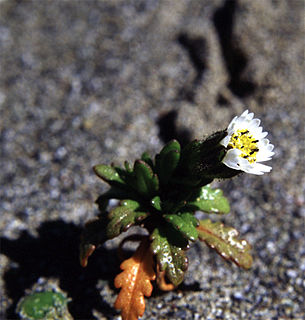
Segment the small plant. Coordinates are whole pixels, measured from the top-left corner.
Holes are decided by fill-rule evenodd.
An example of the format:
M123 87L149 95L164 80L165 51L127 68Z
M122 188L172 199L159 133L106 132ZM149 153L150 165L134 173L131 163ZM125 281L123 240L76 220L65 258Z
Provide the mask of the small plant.
M56 284L49 283L51 284L45 284L43 288L38 285L34 285L30 292L20 300L17 306L17 312L22 320L27 320L74 320L73 319L68 310L67 304L71 299L67 298L67 295L58 288Z
M147 235L136 237L140 243L134 255L121 264L122 271L114 280L115 287L121 289L115 303L115 308L121 310L122 320L134 320L143 315L145 308L144 296L149 297L153 289L151 281L155 280L161 290L172 290L182 282L188 266L186 251L191 243L199 239L218 252L224 259L232 261L240 267L247 269L252 265L249 242L238 238L238 232L233 228L207 219L199 221L193 214L197 211L216 214L227 214L231 209L221 190L211 188L210 183L215 179L231 178L243 172L260 175L272 168L260 163L271 159L273 146L266 137L267 133L262 131L259 119L253 119L253 114L245 111L242 115L233 119L226 130L216 132L204 140L194 140L181 150L180 145L176 140L169 142L154 159L146 153L131 166L125 161L124 168L114 165L98 165L93 168L98 176L110 185L110 189L96 200L100 210L98 218L87 223L84 229L80 249L81 265L86 267L88 258L98 245L119 235L131 227L137 225L147 229ZM115 208L109 209L109 199L121 200ZM124 238L122 245L126 241L135 240L135 236Z

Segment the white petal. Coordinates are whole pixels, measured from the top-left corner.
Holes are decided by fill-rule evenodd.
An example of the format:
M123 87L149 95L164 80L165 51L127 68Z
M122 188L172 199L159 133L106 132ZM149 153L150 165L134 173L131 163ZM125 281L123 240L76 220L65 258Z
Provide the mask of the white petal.
M263 132L263 129L260 125L261 122L260 119L254 118L254 114L248 112L250 111L246 110L240 115L233 118L229 125L227 129L228 135L219 143L226 147L227 147L233 135L239 130L248 130L250 135L256 140L258 140L257 147L259 150L256 155L256 162L251 163L245 158L241 157L242 150L236 149L232 149L228 150L222 162L229 167L236 170L241 170L250 173L260 175L266 172L270 172L271 167L264 165L258 162L270 161L274 153L273 151L274 147L269 140L265 138L268 134L267 132Z
M248 128L251 132L258 128L260 123L260 120L258 119L254 119L249 123Z
M226 154L223 160L222 161L225 165L231 168L236 170L240 170L239 161L240 156L241 152L240 150L236 149L230 149Z
M245 172L248 172L252 170L253 166L248 160L242 157L239 157L239 161L240 169L241 170Z
M270 144L267 146L267 150L270 151L272 151L274 149L274 145ZM274 155L274 152L273 153Z
M267 139L265 138L260 141L261 146L266 146L271 142Z
M228 135L220 141L220 144L224 146L224 147L228 147L227 146L231 138L231 135Z
M265 138L268 134L267 132L263 132L261 135L261 139Z
M275 154L272 151L274 147L272 144L269 144L269 140L264 138L262 142L261 140L258 144L259 151L256 156L256 161L258 162L271 160L271 157ZM267 142L268 140L268 144L266 144Z
M274 155L275 153L272 151L271 150L273 150L273 147L270 151L269 147L269 145L265 147L260 149L260 152L265 155L269 157Z
M248 113L248 116L247 114L246 118L248 121L253 119L254 115L254 113Z
M254 168L253 169L247 172L247 173L252 174L258 175L262 175L265 173L263 172L258 170Z
M241 115L240 117L246 117L247 116L249 111L247 110L245 110Z
M237 129L243 129L247 127L248 127L249 123L249 121L247 121L247 119L243 117L239 117L235 122L235 124L234 128Z
M255 165L254 165L252 170L247 173L249 173L253 174L260 175L264 174L266 172L270 172L272 169L272 167L264 165L259 163L255 163Z
M259 152L256 156L256 162L263 162L271 160L272 156L272 155L259 154Z
M263 128L262 127L259 127L251 129L251 133L253 137L257 140L261 140L266 137L268 133L266 132L262 132Z
M275 154L273 153L265 153L259 154L259 152L256 156L256 162L263 162L271 160L273 155Z
M262 134L262 127L256 127L258 128L254 128L252 132L253 135L257 135L257 136Z
M251 134L255 137L257 137L257 138L261 136L262 132L262 127L255 127L251 130Z
M245 120L251 120L253 118L254 114L255 113L249 113L248 109L247 111L246 109L238 118Z
M233 130L234 125L238 117L239 116L235 116L230 123L227 129L229 133L231 130Z

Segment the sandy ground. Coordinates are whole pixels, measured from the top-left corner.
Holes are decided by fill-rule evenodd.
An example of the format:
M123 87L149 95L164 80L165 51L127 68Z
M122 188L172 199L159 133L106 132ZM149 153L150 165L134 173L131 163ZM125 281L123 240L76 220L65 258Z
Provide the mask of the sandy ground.
M119 313L112 308L117 292L113 285L113 278L119 270L115 241L98 250L90 260L86 270L79 267L78 254L79 235L84 222L98 214L94 201L107 187L92 172L92 166L98 163L122 162L127 159L132 161L146 150L154 154L168 139L177 138L183 143L226 127L232 118L247 108L260 118L275 148L272 172L261 177L244 175L229 181L217 182L231 202L232 212L221 220L240 230L241 236L251 242L254 261L251 271L245 271L225 262L216 254L200 243L194 244L188 253L190 264L184 284L173 292L165 293L155 290L152 297L147 300L144 319L304 319L304 276L305 270L304 211L304 0L242 0L233 2L220 0L74 1L44 0L29 1L1 0L0 5L0 121L1 167L0 176L1 280L1 319L16 319L15 306L24 292L40 279L55 279L72 300L68 308L75 319L119 319Z

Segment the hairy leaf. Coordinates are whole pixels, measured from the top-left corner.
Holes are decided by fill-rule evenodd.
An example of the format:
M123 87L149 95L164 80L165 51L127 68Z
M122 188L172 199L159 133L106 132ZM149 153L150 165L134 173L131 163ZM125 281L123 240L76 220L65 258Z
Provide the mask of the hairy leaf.
M199 224L197 219L196 219L192 213L184 212L183 213L173 214L164 215L164 218L178 231L187 239L193 241L195 241L198 237L198 233L196 228Z
M151 197L158 191L159 183L157 175L153 173L152 169L151 168L147 163L142 160L137 160L135 161L134 170L135 178L134 185L137 191L142 195L147 197Z
M213 223L208 219L204 220L201 220L199 225L197 229L199 238L201 241L205 241L207 245L216 250L224 259L233 261L237 265L245 269L249 269L251 266L253 261L252 257L249 252L251 247L246 240L241 240L237 238L239 234L237 230L231 227L225 227L222 223L218 222Z
M115 308L121 310L121 315L123 320L136 320L144 314L145 306L144 296L149 297L153 288L150 281L155 280L156 276L153 267L153 257L151 252L149 249L149 243L146 238L141 243L134 255L130 258L124 261L120 266L123 272L116 276L114 283L115 287L121 289L115 303Z
M228 201L223 195L223 194L222 190L218 189L213 189L209 186L211 185L207 185L203 187L201 187L199 192L197 196L196 194L196 199L188 202L188 205L194 206L199 210L209 213L227 214L230 210L230 206Z
M164 147L161 151L156 157L156 170L158 174L160 181L160 183L165 184L163 185L167 184L170 178L177 167L180 159L180 152L181 148L179 142L175 140L172 140L166 145Z
M110 221L107 226L107 235L109 239L113 238L117 236L124 231L126 231L129 227L142 220L148 216L147 212L136 211L140 206L138 202L133 200L122 200L119 206L115 208L109 213L108 217Z
M156 256L160 269L160 271L164 271L168 279L174 286L178 286L182 282L184 278L184 273L187 269L188 263L184 248L187 244L186 240L174 230L169 226L160 226L154 230L151 236L152 243L151 244L151 248L153 252Z

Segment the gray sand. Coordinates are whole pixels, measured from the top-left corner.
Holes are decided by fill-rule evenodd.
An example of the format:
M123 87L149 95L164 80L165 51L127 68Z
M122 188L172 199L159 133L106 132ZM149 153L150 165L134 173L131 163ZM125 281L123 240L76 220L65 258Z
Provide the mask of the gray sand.
M189 251L189 268L184 284L172 293L162 293L156 289L146 303L145 319L302 319L304 315L304 278L305 266L304 215L304 1L245 0L234 2L216 0L82 1L38 0L34 1L0 0L0 127L1 133L0 210L1 246L0 265L1 315L3 319L15 319L14 309L19 298L39 279L55 279L73 301L69 306L74 319L120 319L119 313L112 308L117 292L113 285L113 278L119 271L119 260L116 254L117 240L108 243L91 257L87 269L79 267L78 254L79 233L84 222L98 214L94 199L108 187L92 173L92 166L98 163L121 163L126 159L133 160L147 150L152 154L159 150L167 139L178 137L182 141L203 136L226 127L232 118L248 108L260 118L269 138L275 146L272 172L261 177L244 175L229 181L218 181L213 185L221 187L231 203L231 213L222 220L240 230L241 236L251 242L254 261L252 270L244 271L226 262L203 244L195 243Z

